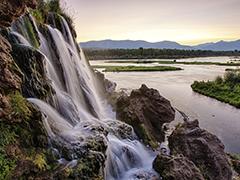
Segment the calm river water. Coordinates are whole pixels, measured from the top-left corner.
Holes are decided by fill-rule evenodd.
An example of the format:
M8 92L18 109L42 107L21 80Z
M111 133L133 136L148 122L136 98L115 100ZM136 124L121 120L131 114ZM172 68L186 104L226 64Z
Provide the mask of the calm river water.
M139 88L143 83L152 88L158 89L161 95L169 99L174 107L184 112L192 119L198 119L202 128L206 129L219 137L224 143L227 152L240 153L240 109L237 109L229 105L193 92L190 86L195 80L213 80L218 75L223 75L227 67L211 65L174 65L172 66L184 68L184 71L160 72L132 72L110 73L105 73L107 78L117 83L117 88L118 90L122 88L129 90ZM198 58L183 60L186 61L201 61L224 62L230 61L228 57L218 57L214 58ZM91 65L137 65L135 64L116 64L108 63L105 61L91 61ZM157 64L146 64L150 66Z

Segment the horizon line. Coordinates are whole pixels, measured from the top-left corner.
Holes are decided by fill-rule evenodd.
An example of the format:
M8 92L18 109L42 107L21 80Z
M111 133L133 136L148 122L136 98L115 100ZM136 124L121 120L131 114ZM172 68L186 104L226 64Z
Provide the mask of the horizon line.
M181 45L188 46L195 46L208 43L212 43L225 42L229 42L240 41L240 38L238 38L231 40L226 40L222 39L222 40L211 41L207 41L202 43L192 44L187 44L181 43L177 41L167 40L153 41L155 42L144 40L142 40L138 39L140 40L124 39L112 39L106 38L108 39L95 40L91 40L80 42L82 41L78 42L81 44L82 43L94 42L101 41L109 41L107 40L112 41L142 41L150 43L168 42L172 42L177 43Z

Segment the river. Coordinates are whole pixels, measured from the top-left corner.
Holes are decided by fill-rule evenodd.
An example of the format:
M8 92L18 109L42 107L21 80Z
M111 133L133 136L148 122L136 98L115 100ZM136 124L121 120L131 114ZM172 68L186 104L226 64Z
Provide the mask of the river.
M213 80L216 76L224 74L226 68L229 67L210 65L171 65L185 69L181 71L161 72L129 72L113 73L109 72L105 73L106 78L117 83L117 91L123 88L129 90L139 88L143 83L152 88L159 90L160 94L169 99L174 107L184 112L193 120L198 118L201 127L218 136L224 144L227 152L236 153L240 153L240 110L232 106L193 92L190 86L194 81L207 80ZM229 57L216 57L214 58L199 58L180 60L181 61L197 61L220 62L225 62L229 61ZM92 65L141 65L143 64L128 64L108 63L105 61L90 61ZM148 66L157 65L156 64L144 64Z

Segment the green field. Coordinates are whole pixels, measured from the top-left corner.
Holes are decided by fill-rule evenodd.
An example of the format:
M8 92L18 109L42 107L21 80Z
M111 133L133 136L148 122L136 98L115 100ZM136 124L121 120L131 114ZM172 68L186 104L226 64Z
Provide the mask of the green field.
M143 72L160 71L173 71L184 70L182 69L177 67L165 66L154 66L150 67L144 66L93 66L93 68L100 69L98 68L104 69L104 72Z

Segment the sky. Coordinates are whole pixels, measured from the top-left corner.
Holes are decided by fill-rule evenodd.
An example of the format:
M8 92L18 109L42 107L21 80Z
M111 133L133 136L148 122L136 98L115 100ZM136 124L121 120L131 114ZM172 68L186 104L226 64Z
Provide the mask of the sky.
M73 18L74 20L79 42L83 42L93 40L102 40L107 39L120 40L124 40L128 39L133 40L144 40L152 42L163 41L163 40L176 41L183 44L192 45L207 42L215 42L221 40L235 40L240 39L240 0L63 0L63 6Z

